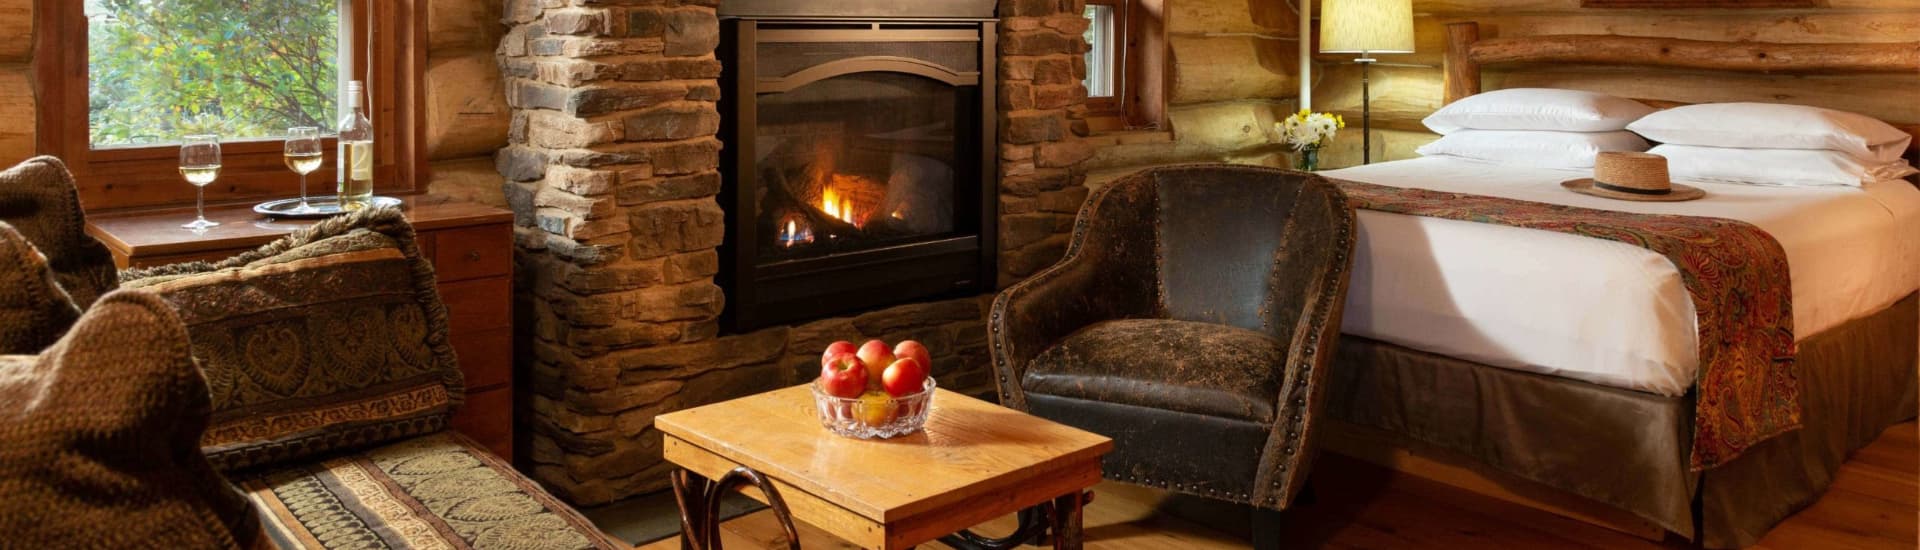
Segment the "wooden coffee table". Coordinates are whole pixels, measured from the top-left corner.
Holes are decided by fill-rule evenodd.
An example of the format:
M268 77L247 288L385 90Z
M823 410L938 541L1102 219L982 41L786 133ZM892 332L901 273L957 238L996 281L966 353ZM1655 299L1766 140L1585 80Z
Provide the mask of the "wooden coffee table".
M763 483L773 487L774 498L762 491L740 491L773 507L777 516L806 522L863 548L903 549L947 536L1011 513L1021 512L1023 531L1044 526L1052 531L1055 548L1081 548L1081 512L1086 490L1101 481L1100 457L1112 449L1111 439L944 390L938 390L924 431L887 440L860 440L834 435L819 424L809 388L798 386L659 416L654 423L664 434L664 457L682 469L674 474L683 516L683 547L709 547L718 531L710 499L741 484Z

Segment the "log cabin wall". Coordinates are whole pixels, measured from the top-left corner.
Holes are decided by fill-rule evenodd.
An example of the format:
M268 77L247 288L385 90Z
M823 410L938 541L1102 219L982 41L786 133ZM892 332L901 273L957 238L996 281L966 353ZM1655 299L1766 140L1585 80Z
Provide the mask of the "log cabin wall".
M1920 40L1920 0L1822 0L1826 7L1799 9L1582 9L1580 0L1415 0L1417 53L1405 55L1379 55L1380 62L1372 69L1375 161L1415 158L1414 149L1438 137L1425 129L1420 120L1442 106L1444 93L1442 66L1448 22L1479 21L1482 38L1570 34L1605 34L1724 41L1750 41L1786 43L1899 42ZM1807 104L1853 111L1897 122L1920 122L1920 73L1801 76L1769 75L1627 67L1498 65L1484 67L1485 90L1519 87L1557 87L1593 90L1631 97L1687 102L1756 101ZM1359 72L1347 55L1315 54L1315 109L1342 113L1356 130L1361 109ZM1322 157L1323 167L1334 168L1359 164L1361 133L1349 130Z
M33 71L32 60L33 0L0 0L0 39L0 68L0 168L13 165L34 155L36 144L36 104L31 80Z
M1188 162L1221 162L1283 166L1289 161L1284 148L1275 144L1274 124L1296 108L1298 92L1298 18L1290 0L1159 0L1170 58L1165 67L1167 82L1167 126L1159 129L1099 132L1087 138L1097 151L1087 164L1089 186L1096 186L1147 167Z
M425 75L427 137L423 147L431 162L430 191L502 206L501 177L494 167L494 153L506 144L510 115L494 53L506 28L501 22L502 3L497 0L435 0L429 4L428 32L429 36L428 68ZM37 104L32 86L33 0L0 0L0 169L35 155L35 111Z
M428 62L424 77L426 132L424 149L432 165L429 192L464 198L496 206L506 206L502 188L504 180L494 165L496 153L507 145L511 115L496 53L507 28L503 21L503 2L496 0L434 0L428 3Z

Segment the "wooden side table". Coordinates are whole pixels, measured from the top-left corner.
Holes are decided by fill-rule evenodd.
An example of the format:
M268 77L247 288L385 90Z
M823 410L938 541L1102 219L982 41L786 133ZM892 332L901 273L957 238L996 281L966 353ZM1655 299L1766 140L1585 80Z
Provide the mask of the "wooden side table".
M422 253L434 262L441 296L449 311L449 336L460 360L467 387L466 404L453 420L453 426L505 459L512 460L514 434L512 356L512 212L490 206L429 195L402 196L409 221L414 225ZM272 220L253 213L250 205L209 206L206 218L222 224L201 235L178 227L193 217L191 208L89 214L88 233L111 249L119 268L144 267L200 260L216 261L253 249L311 225L312 221Z
M778 515L804 521L864 548L899 549L942 538L999 517L1050 503L1055 548L1079 549L1083 493L1101 480L1100 457L1113 448L1111 439L944 390L938 390L924 431L887 440L861 440L837 436L819 425L809 388L798 386L660 416L654 422L664 434L664 456L681 469L675 481L683 497L705 492L708 482L731 478L765 482L775 490L743 492L774 506ZM699 498L682 498L683 528L690 533L718 532Z

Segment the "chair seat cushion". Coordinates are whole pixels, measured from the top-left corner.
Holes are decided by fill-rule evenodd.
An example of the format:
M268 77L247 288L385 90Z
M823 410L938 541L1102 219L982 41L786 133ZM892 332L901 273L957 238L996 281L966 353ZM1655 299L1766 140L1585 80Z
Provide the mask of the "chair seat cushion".
M1102 322L1083 328L1037 355L1026 372L1022 384L1025 392L1108 402L1267 423L1273 419L1285 349L1281 342L1264 334L1240 328L1208 323L1152 319L1130 319Z
M619 548L584 518L470 440L454 432L440 432L349 455L241 476L236 480L261 509L269 535L283 548L337 549L344 548L403 548L552 549L558 550Z

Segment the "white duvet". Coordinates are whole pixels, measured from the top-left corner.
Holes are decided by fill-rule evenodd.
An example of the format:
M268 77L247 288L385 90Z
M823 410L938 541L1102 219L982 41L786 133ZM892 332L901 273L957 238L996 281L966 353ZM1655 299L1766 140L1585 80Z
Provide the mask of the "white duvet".
M1693 384L1698 367L1696 313L1676 268L1663 256L1634 245L1551 232L1362 210L1358 215L1358 239L1343 332L1471 361L1671 396L1684 394ZM1748 222L1771 234L1784 248L1790 267L1796 337L1803 338L1880 310L1920 287L1920 190L1901 180L1862 187L1772 187L1695 183L1710 193L1703 200L1675 203L1627 202L1570 193L1557 183L1588 174L1559 170L1503 166L1441 157L1428 157L1325 172L1328 177L1386 185L1488 195L1609 210L1729 218Z

